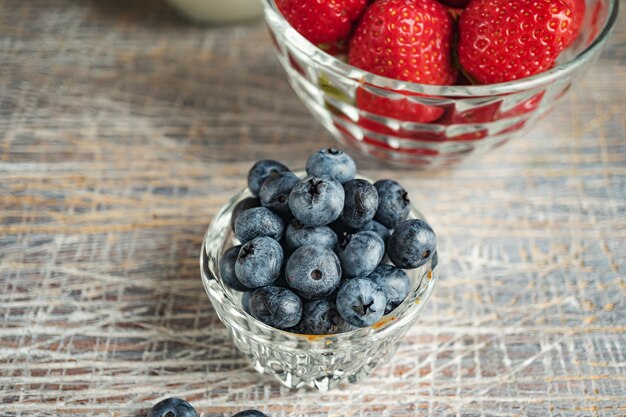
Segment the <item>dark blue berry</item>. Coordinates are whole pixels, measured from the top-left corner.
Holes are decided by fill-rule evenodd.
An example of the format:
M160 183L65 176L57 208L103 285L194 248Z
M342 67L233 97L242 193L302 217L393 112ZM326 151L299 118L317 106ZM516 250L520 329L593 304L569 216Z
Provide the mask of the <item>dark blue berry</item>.
M268 325L277 328L284 329L296 326L301 319L303 307L302 301L299 296L292 291L286 288L271 286L256 289L250 299L250 309L252 314L255 318Z
M283 261L283 252L279 243L268 237L262 236L254 239L243 245L240 250L235 265L235 272L237 277L242 284L249 288L256 288L272 284L279 276Z
M321 299L305 302L304 305L302 319L300 323L302 333L318 335L335 334L349 331L351 326L347 324L338 312L334 301L327 299Z
M273 238L275 240L280 240L284 232L284 221L275 213L264 207L256 207L242 212L235 221L235 235L241 243L245 243L257 237L266 236Z
M436 250L436 237L434 232L430 226L425 222L419 219L410 219L398 224L388 242L387 253L391 261L400 268L407 269L417 268L425 264L432 257Z
M290 193L293 188L300 180L300 178L290 171L284 171L276 174L272 174L263 184L260 189L259 196L262 206L268 208L282 216L290 214L288 199Z
M368 231L347 235L337 248L337 254L340 260L344 276L348 277L367 276L378 266L385 253L385 246L381 237L374 232Z
M338 242L337 234L328 226L310 227L306 227L295 219L287 226L285 234L285 240L288 246L292 251L302 246L310 245L314 245L326 247L330 249L334 249Z
M354 229L349 226L340 218L339 219L328 225L336 234L338 237L338 241L341 242L347 235L356 233L360 230Z
M268 417L267 415L257 410L246 410L238 413L233 416L234 417Z
M387 301L382 289L369 279L361 278L355 278L347 281L340 289L337 295L336 305L339 313L347 323L357 327L364 327L369 326L375 323L383 316Z
M252 291L247 291L249 292L244 292L242 295L242 307L245 312L251 315L250 306L250 300L253 293Z
M391 235L392 231L380 223L374 220L372 220L366 224L358 230L359 232L364 231L372 231L378 234L383 240L386 244L388 240Z
M242 245L238 245L230 248L223 254L219 264L220 275L223 281L228 287L237 291L249 291L249 289L240 282L237 277L235 271L235 266L238 255Z
M340 282L342 273L340 262L336 254L330 249L320 246L314 246L310 245L299 247L291 256L286 263L285 274L288 285L302 297L308 299L316 299L328 296L337 288Z
M342 184L354 178L356 174L356 165L353 159L343 151L332 148L324 148L309 157L306 164L306 171L308 176L315 176L328 175L334 178Z
M251 193L256 197L258 197L263 182L269 178L274 173L289 171L289 168L277 161L271 160L261 160L256 162L249 172L248 177L248 187Z
M189 403L179 398L168 398L156 404L149 412L148 417L197 417L197 412Z
M299 220L302 224L308 227L324 226L336 220L340 215L343 209L345 196L343 188L340 183L328 176L313 177L309 176L300 181L292 190L289 196L289 206L294 217Z
M400 184L392 180L379 180L374 185L379 195L379 204L374 219L390 229L394 229L398 223L406 219L410 210L410 201L408 197L408 193L404 190Z
M404 270L390 265L380 265L367 277L370 279L382 289L386 296L387 302L385 310L385 314L388 314L404 301L410 290L410 279Z
M340 218L349 226L356 229L361 228L373 219L378 207L378 193L375 187L369 181L362 179L355 179L347 182L343 185L345 193L345 204Z
M243 212L249 209L261 206L260 199L253 197L248 197L238 202L234 207L232 211L230 222L232 230L234 231L236 218Z

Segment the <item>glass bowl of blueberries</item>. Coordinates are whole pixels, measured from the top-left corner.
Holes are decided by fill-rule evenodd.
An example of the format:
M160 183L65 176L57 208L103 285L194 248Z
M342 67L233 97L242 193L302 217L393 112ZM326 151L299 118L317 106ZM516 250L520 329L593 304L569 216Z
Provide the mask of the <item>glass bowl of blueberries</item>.
M331 148L321 150L307 158L306 171L294 172L278 161L259 160L248 173L248 187L235 195L215 216L205 234L200 260L202 280L212 305L240 351L247 356L257 371L272 375L289 388L311 387L326 391L342 383L359 381L392 356L400 340L415 322L429 299L438 277L436 235L422 215L410 202L408 194L397 181L386 179L373 182L358 174L353 159L343 151Z

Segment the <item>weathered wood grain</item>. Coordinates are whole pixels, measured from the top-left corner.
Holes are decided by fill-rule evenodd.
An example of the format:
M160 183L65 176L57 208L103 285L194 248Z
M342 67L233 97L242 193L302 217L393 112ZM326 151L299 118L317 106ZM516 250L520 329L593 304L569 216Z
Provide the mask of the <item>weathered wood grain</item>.
M44 415L143 415L155 401L173 395L188 398L205 416L225 416L252 406L276 416L626 416L626 111L626 19L622 18L602 59L553 115L528 136L453 170L426 172L392 169L358 158L368 176L400 178L439 233L441 249L442 280L422 321L409 332L394 359L361 385L333 393L291 392L256 374L237 352L203 294L197 262L202 233L215 212L243 183L248 167L257 158L272 156L299 167L308 153L333 141L312 119L290 89L272 53L262 24L206 29L186 24L160 2L144 0L39 1L7 0L0 2L0 416Z

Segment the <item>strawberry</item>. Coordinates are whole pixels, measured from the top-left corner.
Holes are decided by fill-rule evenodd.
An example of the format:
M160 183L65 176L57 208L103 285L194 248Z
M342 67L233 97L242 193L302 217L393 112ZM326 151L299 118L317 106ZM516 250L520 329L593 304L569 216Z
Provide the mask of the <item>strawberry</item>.
M325 43L333 43L348 36L352 28L352 23L358 19L367 5L367 0L275 0L278 8L289 23L302 35L311 42L316 44Z
M459 62L466 74L475 81L482 84L506 82L530 76L547 70L553 66L558 56L569 42L572 35L573 19L572 12L562 0L472 0L461 16L459 23L459 36L457 49Z
M586 4L585 0L563 0L570 9L572 13L573 18L572 27L572 34L570 40L566 43L565 47L567 47L576 40L580 32L580 30L584 20L586 9Z

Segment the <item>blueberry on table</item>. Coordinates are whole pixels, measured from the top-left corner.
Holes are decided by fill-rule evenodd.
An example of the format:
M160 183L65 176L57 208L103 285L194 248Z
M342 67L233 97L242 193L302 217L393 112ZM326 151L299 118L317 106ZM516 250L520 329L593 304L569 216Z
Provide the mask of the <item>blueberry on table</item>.
M292 255L288 259L285 270L285 274L288 285L302 297L308 299L316 299L328 296L337 289L341 279L342 271L339 259L335 253L330 249L320 246L307 245L296 249Z
M359 232L364 231L371 231L377 233L383 240L386 244L388 240L391 235L392 231L380 223L374 220L372 220L359 229L358 230Z
M410 210L410 201L408 197L408 193L404 190L400 184L393 180L388 179L377 181L374 186L378 192L379 200L379 204L374 219L390 229L394 229L398 223L406 219Z
M284 231L284 222L279 215L264 207L256 207L242 212L237 218L235 222L235 235L242 244L247 242L257 237L266 236L270 237L277 241L282 238Z
M400 268L407 269L412 269L417 268L425 264L432 257L436 250L436 237L434 232L430 226L422 220L418 219L411 219L400 223L395 229L388 242L387 253L391 261Z
M320 300L307 301L304 303L302 319L300 323L302 332L306 334L321 335L343 333L341 332L349 331L351 326L348 325L338 312L334 301L327 299L318 299Z
M304 225L308 227L324 226L336 220L340 215L343 209L345 196L343 188L339 182L326 175L320 176L309 176L301 180L292 190L289 196L289 207L294 217Z
M223 254L219 264L219 268L221 279L228 287L237 291L249 291L250 289L242 284L237 277L235 271L235 266L238 255L242 245L238 245L230 248Z
M378 208L379 200L378 193L375 187L369 181L362 179L354 179L347 182L343 185L345 194L345 204L340 218L349 226L356 229L363 227L373 219Z
M356 174L356 165L353 159L343 151L332 148L324 148L309 157L306 164L306 171L308 176L315 176L328 175L332 177L342 184L354 178Z
M156 404L149 412L148 417L197 417L198 415L195 409L187 402L179 398L168 398Z
M262 185L272 174L276 174L280 172L289 171L289 168L277 161L273 160L261 160L256 162L250 170L248 176L248 188L255 197L258 197Z
M346 281L337 294L336 305L339 313L347 323L357 327L366 327L375 323L383 316L387 302L383 290L372 281L364 278L355 278Z
M337 254L341 262L341 265L344 276L348 277L367 276L379 265L385 253L385 245L382 239L377 233L369 231L365 231L346 236L337 249Z
M289 328L298 324L302 316L303 306L302 301L299 296L292 291L286 288L271 286L256 289L253 293L249 302L251 314L257 319L266 324L273 327L283 329Z
M267 415L257 410L246 410L238 413L233 416L234 417L268 417Z
M262 185L259 194L259 196L262 206L270 209L280 215L287 215L290 213L288 201L289 194L293 188L300 180L298 176L288 170L271 175Z
M310 245L314 245L326 247L330 249L334 249L338 242L337 234L328 226L306 227L296 219L293 219L287 227L285 233L285 240L288 247L292 250L294 250L302 246Z
M381 288L386 296L387 302L385 310L385 314L388 314L404 301L408 294L410 289L410 279L404 270L391 265L380 265L367 277Z
M252 289L272 284L279 276L284 258L282 248L279 243L268 237L263 236L254 239L242 246L239 252L235 265L235 273L240 282L247 287Z
M249 209L262 206L259 199L254 197L247 197L236 204L233 209L230 221L231 228L234 232L235 222L238 216L243 212Z

